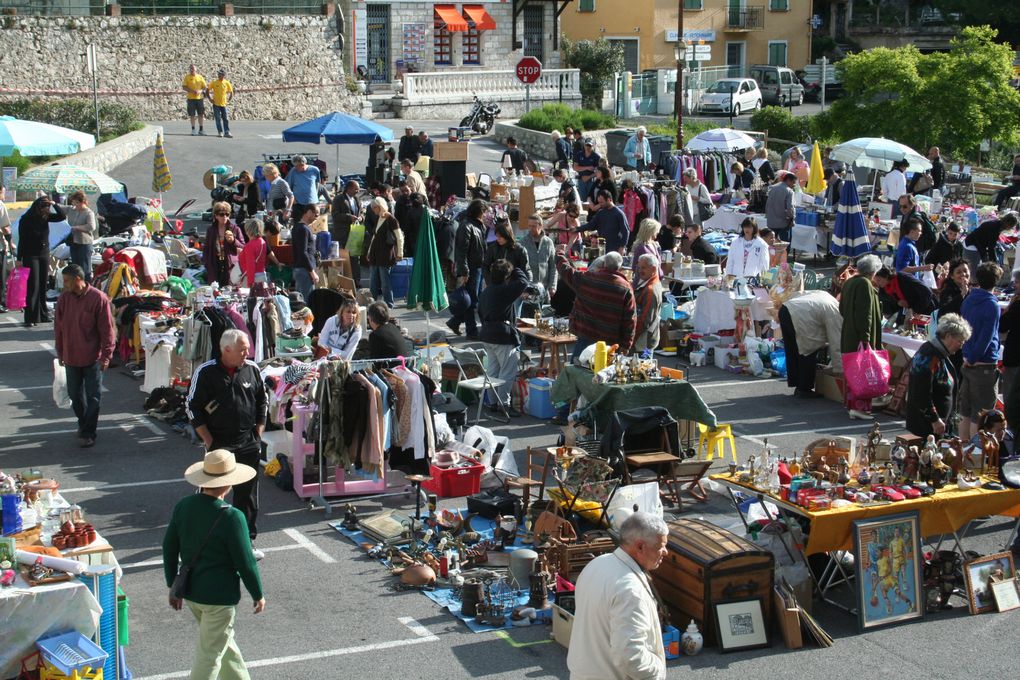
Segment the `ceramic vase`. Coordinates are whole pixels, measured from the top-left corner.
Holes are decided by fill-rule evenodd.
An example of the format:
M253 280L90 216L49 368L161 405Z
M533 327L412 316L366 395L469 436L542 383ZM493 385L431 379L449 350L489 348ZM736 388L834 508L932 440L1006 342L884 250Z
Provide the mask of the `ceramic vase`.
M704 642L703 637L693 619L681 637L681 647L684 654L690 656L697 655L702 650Z

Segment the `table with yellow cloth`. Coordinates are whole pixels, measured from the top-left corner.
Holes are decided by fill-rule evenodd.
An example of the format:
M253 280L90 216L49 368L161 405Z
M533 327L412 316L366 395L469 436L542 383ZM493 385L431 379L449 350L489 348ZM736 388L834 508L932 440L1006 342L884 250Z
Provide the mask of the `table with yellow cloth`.
M812 511L765 493L763 498L786 511L807 518L812 526L803 553L807 555L843 550L852 551L854 546L852 530L854 521L874 518L916 510L919 514L921 537L930 537L955 533L976 518L991 515L1020 517L1020 489L988 490L979 488L967 490L946 486L934 495L884 504L862 506L855 503L851 506L821 511ZM747 484L743 484L727 473L711 475L712 480L739 491L757 494L763 492Z

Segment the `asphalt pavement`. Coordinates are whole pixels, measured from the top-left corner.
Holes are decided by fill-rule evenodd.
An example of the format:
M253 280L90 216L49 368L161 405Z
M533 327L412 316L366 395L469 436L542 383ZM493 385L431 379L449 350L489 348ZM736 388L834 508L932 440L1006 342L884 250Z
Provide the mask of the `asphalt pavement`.
M254 678L567 678L565 650L550 640L548 627L513 629L505 636L472 632L419 593L392 591L393 577L327 524L323 512L262 479L258 546L267 553L260 566L268 604L264 613L253 616L247 595L239 607L236 637ZM124 571L123 588L130 598L131 643L125 655L135 679L186 678L198 629L188 613L169 609L160 556L161 540L174 503L192 490L182 479L183 469L203 455L200 449L162 423L143 416L141 382L117 367L106 372L98 444L91 450L78 449L71 412L55 408L51 395L53 333L50 325L24 330L16 314L0 314L0 466L8 471L34 467L59 480L66 498L83 506L87 517L112 543ZM787 651L777 635L768 649L722 655L714 649L669 664L669 678L687 677L695 669L702 678L833 678L859 674L924 678L1013 677L1006 645L1020 617L1016 612L969 617L964 600L956 597L954 609L895 627L859 633L855 616L816 601L815 616L836 641L833 648ZM812 440L827 435L863 436L870 424L850 421L841 405L823 399L799 401L780 380L735 376L712 367L694 368L689 378L721 422L733 425L740 461L759 451L765 438L782 455L795 456ZM282 144L278 134L287 124L235 122L233 139L190 137L186 122L168 123L166 145L176 187L166 196L169 204L209 195L201 186L201 173L219 162L250 169L266 153L317 150L314 146ZM510 438L520 467L528 446L553 446L558 430L547 422L525 416L506 426L483 418L483 424ZM988 554L1000 549L1013 520L994 518L974 525L964 540L967 548ZM738 522L722 493L712 493L708 504L685 503L681 517L702 517L731 526ZM113 172L136 195L151 181L151 154L142 154ZM413 499L399 479L394 479L393 496L358 503L362 513L383 507L413 511ZM485 141L473 146L469 170L492 170L498 160L499 148ZM342 149L341 169L348 173L364 163L364 148ZM424 328L421 315L403 310L397 316L413 332ZM903 431L903 422L878 414L887 436ZM436 137L447 125L437 121L424 126ZM334 149L317 148L330 158ZM445 506L463 507L453 499Z

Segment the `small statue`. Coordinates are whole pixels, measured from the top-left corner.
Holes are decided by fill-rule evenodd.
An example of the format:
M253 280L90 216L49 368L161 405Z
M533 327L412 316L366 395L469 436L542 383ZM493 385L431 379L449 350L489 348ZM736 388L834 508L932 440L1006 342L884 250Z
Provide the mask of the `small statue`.
M345 508L345 515L341 525L345 530L354 531L358 529L359 523L356 507L352 504L348 503Z
M879 423L875 422L866 436L864 445L861 452L864 465L869 466L875 462L878 446L881 442L881 432Z
M850 471L849 462L845 459L840 459L838 466L838 475L837 482L841 485L846 485L850 480Z
M944 463L942 453L937 451L931 457L931 485L936 489L942 488L949 477L951 471L949 466Z
M981 469L983 473L991 470L998 474L999 462L999 441L993 433L982 430L978 434L981 443L982 459L982 464Z
M551 575L548 570L546 557L544 554L539 556L535 564L535 570L530 576L530 593L528 606L538 609L544 609L548 607L548 592Z
M957 437L952 437L941 440L940 445L944 462L948 465L950 469L948 481L952 483L956 482L960 471L963 465L962 441Z
M917 480L920 461L918 450L916 446L910 446L907 449L904 459L903 470L903 474L908 480L913 481Z

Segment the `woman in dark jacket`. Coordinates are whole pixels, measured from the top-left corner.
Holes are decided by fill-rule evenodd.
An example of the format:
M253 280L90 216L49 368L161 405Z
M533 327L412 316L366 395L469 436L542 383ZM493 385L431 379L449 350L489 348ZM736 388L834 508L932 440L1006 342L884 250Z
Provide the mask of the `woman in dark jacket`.
M230 274L233 264L238 263L238 257L245 243L243 232L231 219L231 206L225 202L215 202L212 207L213 215L212 224L208 227L204 244L203 259L206 272L206 282L211 285L215 281L222 287L230 285Z
M964 299L970 291L970 268L968 262L962 259L956 259L949 263L949 270L940 290L938 312L940 316L952 313L959 314Z
M394 308L394 298L391 286L391 269L402 257L404 236L396 219L389 211L389 203L384 197L376 197L369 207L377 217L376 227L367 251L367 259L370 266L370 289L374 298L383 300L390 309Z
M504 217L497 219L494 225L495 240L487 245L483 261L482 272L486 286L491 284L490 269L495 262L502 259L508 260L514 269L519 269L525 272L531 281L532 276L527 253L523 247L515 239L512 228L508 219Z
M64 221L67 216L47 195L36 199L21 218L19 225L19 240L15 257L29 272L26 302L24 310L24 327L34 326L41 322L51 321L45 302L45 294L49 272L49 224Z
M953 419L960 376L950 357L960 350L971 334L971 328L963 318L956 314L949 314L939 319L935 338L926 342L918 349L910 364L906 406L906 427L911 433L919 436L953 434Z
M1008 213L1001 218L988 220L982 223L973 231L964 238L965 245L976 249L978 261L971 264L975 267L982 262L993 262L997 261L995 248L1000 235L1004 232L1016 228L1018 223L1016 213Z
M963 242L961 238L961 227L955 222L950 222L945 231L940 234L936 242L924 259L924 263L938 266L964 257Z
M237 221L242 224L247 217L254 217L259 210L260 203L258 186L254 181L251 175L248 171L244 170L239 175L236 190L232 197L233 203L239 206L239 211L237 217Z

